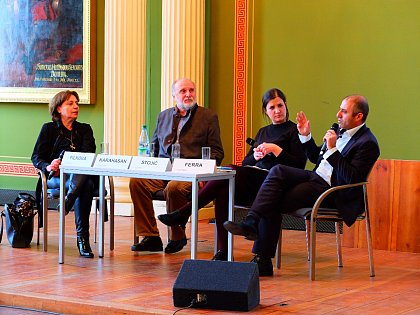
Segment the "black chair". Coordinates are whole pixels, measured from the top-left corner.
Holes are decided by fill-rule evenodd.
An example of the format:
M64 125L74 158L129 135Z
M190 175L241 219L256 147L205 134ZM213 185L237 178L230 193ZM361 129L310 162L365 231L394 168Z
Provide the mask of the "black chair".
M316 225L317 221L331 221L335 223L336 245L337 249L338 267L343 267L340 231L340 226L342 228L343 220L337 209L320 207L325 198L335 191L359 186L363 186L364 202L364 209L361 209L360 214L357 218L358 221L365 220L370 273L371 278L375 276L373 259L371 231L369 214L366 182L359 182L361 183L350 184L332 187L319 196L312 208L302 208L287 214L304 219L306 227L306 238L308 254L308 260L310 261L309 276L311 280L315 280L315 267L316 245ZM282 237L280 233L278 248L278 256L281 256L281 241ZM276 258L278 262L277 269L280 265L280 258Z
M48 189L46 175L41 170L37 170L39 175L39 179L36 190L38 212L39 212L38 218L37 239L37 246L40 242L40 228L43 227L43 251L46 252L48 244L48 200L59 199L60 189ZM110 175L108 178L109 188L109 194L105 195L105 200L109 201L110 215L110 250L114 250L114 188L113 179ZM99 192L95 190L93 200L96 200L95 222L94 242L96 242L97 220L97 215L99 208Z

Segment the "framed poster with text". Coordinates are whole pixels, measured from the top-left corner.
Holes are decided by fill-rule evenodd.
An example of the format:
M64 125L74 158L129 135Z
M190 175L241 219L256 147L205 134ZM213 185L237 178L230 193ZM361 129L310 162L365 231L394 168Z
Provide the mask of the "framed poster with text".
M96 89L96 60L95 56L96 46L96 19L95 0L0 0L0 102L22 102L47 103L58 92L62 90L76 90L80 97L80 103L95 103Z

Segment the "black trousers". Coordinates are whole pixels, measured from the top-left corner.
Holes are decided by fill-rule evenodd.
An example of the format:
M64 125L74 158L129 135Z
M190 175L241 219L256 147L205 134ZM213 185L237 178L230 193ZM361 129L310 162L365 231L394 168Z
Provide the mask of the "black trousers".
M294 211L303 207L311 207L318 197L325 191L330 188L329 184L322 179L316 172L294 168L282 165L277 165L271 169L263 184L261 186L248 214L260 219L258 228L259 230L259 238L254 243L252 252L263 257L274 257L277 243L281 226L282 214Z
M94 194L94 184L93 177L88 175L76 174L66 174L66 193L73 193L77 197L74 205L75 221L77 235L82 236L89 236L89 220L93 196ZM56 189L60 187L60 177L54 177L47 181L47 187L52 189Z
M198 197L198 208L202 208L211 201L215 199L215 214L218 240L217 249L227 252L227 247L228 233L223 224L228 218L229 190L229 180L215 180L207 182L199 192ZM235 182L235 205L250 206L258 192L259 189L269 172L267 171L250 167L245 167L233 165L229 166L236 171ZM191 215L191 201L179 209L180 212L187 212Z

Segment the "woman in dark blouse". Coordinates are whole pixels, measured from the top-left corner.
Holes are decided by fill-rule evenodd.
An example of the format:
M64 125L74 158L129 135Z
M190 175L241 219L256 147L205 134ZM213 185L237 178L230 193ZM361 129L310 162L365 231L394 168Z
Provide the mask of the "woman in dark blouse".
M243 160L242 166L230 165L232 169L236 170L235 183L235 205L250 206L267 175L269 169L278 164L282 164L303 169L306 164L306 157L301 147L298 135L296 124L289 120L289 114L284 93L278 89L274 88L265 92L262 99L262 112L271 120L271 124L260 129L255 138L255 142ZM198 194L198 208L204 207L208 203L215 199L215 212L218 240L218 251L212 260L227 260L227 232L222 225L228 217L228 180L221 181L208 181ZM158 216L159 220L169 226L178 225L185 226L191 213L191 203L187 203L185 206L172 213Z
M79 110L79 97L76 91L63 91L56 94L50 102L49 106L52 122L45 123L42 127L34 148L31 158L34 166L45 173L48 177L47 184L47 188L54 189L60 188L59 167L64 151L90 152L94 153L96 149L95 141L92 129L89 124L77 122ZM66 180L66 188L67 192L65 200L65 206L66 214L74 207L76 231L77 233L77 244L81 257L94 258L89 242L89 219L94 190L94 184L93 177L88 175L74 174L69 174Z

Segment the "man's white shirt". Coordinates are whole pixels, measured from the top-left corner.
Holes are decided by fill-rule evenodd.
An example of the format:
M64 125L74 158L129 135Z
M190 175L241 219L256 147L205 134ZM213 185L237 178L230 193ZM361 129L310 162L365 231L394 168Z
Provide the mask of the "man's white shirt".
M323 154L323 158L318 166L315 171L318 175L322 178L331 186L331 179L333 168L326 159L337 151L341 152L350 140L351 138L364 124L361 125L346 131L340 135L342 136L337 138L336 147L329 149ZM311 133L307 136L298 135L301 143L305 143L312 138Z

